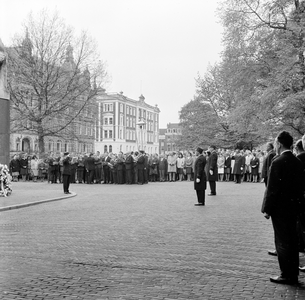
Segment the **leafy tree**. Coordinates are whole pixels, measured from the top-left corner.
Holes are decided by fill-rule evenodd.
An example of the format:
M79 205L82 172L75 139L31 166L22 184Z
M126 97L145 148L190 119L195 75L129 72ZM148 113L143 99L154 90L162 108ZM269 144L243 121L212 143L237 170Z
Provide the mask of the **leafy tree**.
M246 99L245 104L238 108L235 115L244 113L245 105L250 108L253 116L262 127L258 128L267 135L267 131L272 132L280 128L291 129L298 135L305 132L305 112L304 91L305 83L304 46L305 5L304 1L272 0L257 0L253 1L245 0L224 1L221 10L221 16L226 29L224 39L227 52L231 47L235 52L235 56L239 61L248 58L245 65L250 70L255 67L253 74L257 76L256 83L253 90Z
M209 147L208 146L217 142L217 138L216 138L219 133L220 127L217 121L217 116L213 110L213 108L207 103L202 101L200 97L197 97L182 107L180 112L180 124L182 128L182 136L176 142L177 146L181 149L188 149L193 148L193 149L199 145L205 148Z
M8 48L9 60L8 75L12 109L12 128L13 132L25 131L38 136L39 153L45 152L44 138L47 136L76 137L75 133L83 118L89 122L94 120L94 99L100 87L105 83L107 76L104 64L100 60L95 41L84 32L78 36L74 35L73 31L56 13L49 15L47 11L43 11L35 18L31 13L24 24L24 31L26 35L16 35L12 47Z

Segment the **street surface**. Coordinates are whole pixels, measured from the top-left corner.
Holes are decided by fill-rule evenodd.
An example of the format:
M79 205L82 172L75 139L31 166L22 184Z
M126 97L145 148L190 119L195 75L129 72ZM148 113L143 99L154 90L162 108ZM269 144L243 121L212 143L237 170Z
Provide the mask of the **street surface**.
M70 190L77 193L76 197L13 210L0 212L0 299L95 299L287 299L305 299L305 273L300 273L300 286L277 285L269 281L270 276L279 275L278 258L267 255L267 250L274 249L272 224L270 220L266 220L260 212L264 189L264 185L259 183L244 183L237 185L231 182L217 182L217 197L206 197L206 207L194 206L197 200L192 182L156 183L141 186L137 185L98 185L72 184ZM50 190L62 191L62 184L53 185L45 183L21 183L28 189L42 189L48 199ZM305 265L305 257L300 256L301 262ZM15 198L18 191L13 191Z

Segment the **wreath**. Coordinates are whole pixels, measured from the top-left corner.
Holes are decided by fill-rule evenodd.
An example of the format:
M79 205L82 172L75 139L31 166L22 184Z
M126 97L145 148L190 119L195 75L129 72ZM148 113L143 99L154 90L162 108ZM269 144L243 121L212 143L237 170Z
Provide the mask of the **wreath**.
M9 196L12 192L11 185L11 175L9 174L9 170L7 166L8 165L4 165L0 164L0 196L5 197Z

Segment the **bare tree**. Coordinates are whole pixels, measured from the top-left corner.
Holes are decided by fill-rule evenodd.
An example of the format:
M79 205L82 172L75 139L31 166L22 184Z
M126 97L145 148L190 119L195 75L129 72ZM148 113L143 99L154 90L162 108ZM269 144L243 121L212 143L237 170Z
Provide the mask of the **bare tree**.
M71 27L67 26L57 13L51 15L44 9L37 18L30 14L24 25L24 31L22 35L16 35L12 47L8 48L9 56L9 87L11 95L12 111L12 132L25 131L38 135L39 153L45 152L44 138L48 136L75 137L76 128L83 117L89 122L94 120L94 100L99 88L105 84L107 77L105 66L101 61L98 52L96 42L84 31L76 38Z

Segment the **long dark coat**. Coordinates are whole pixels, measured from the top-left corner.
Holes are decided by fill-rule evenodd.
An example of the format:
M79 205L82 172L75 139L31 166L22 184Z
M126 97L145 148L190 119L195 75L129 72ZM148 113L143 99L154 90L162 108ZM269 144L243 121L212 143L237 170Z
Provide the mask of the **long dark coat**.
M267 155L263 161L263 165L261 175L262 178L267 178L268 176L269 169L273 158L277 155L276 154L274 150L270 150L272 151L269 151Z
M235 155L235 162L233 172L233 174L240 175L244 173L245 167L245 157L242 155Z
M302 162L293 155L291 151L286 151L273 159L270 167L270 171L268 177L268 181L261 211L270 215L274 229L275 243L279 263L282 276L286 278L297 278L299 273L299 258L297 225L298 215L300 211L300 203L303 199L303 178L304 166Z
M9 168L11 172L20 172L20 163L18 159L13 159L10 161Z
M206 158L202 155L199 155L196 160L194 166L194 189L197 190L206 190L206 183L207 179L205 169L206 162ZM197 183L196 184L196 179L199 178L201 182Z
M283 213L291 211L291 209L295 209L294 204L298 198L302 198L303 184L303 176L304 166L301 161L294 156L291 151L287 151L276 157L271 163L270 170L267 187L265 193L262 209L262 211L272 216L274 212L282 211Z
M207 162L206 173L208 182L209 181L218 181L218 168L217 163L218 157L216 151L212 151L210 155L208 157ZM210 174L210 170L214 171L213 172L213 175Z

